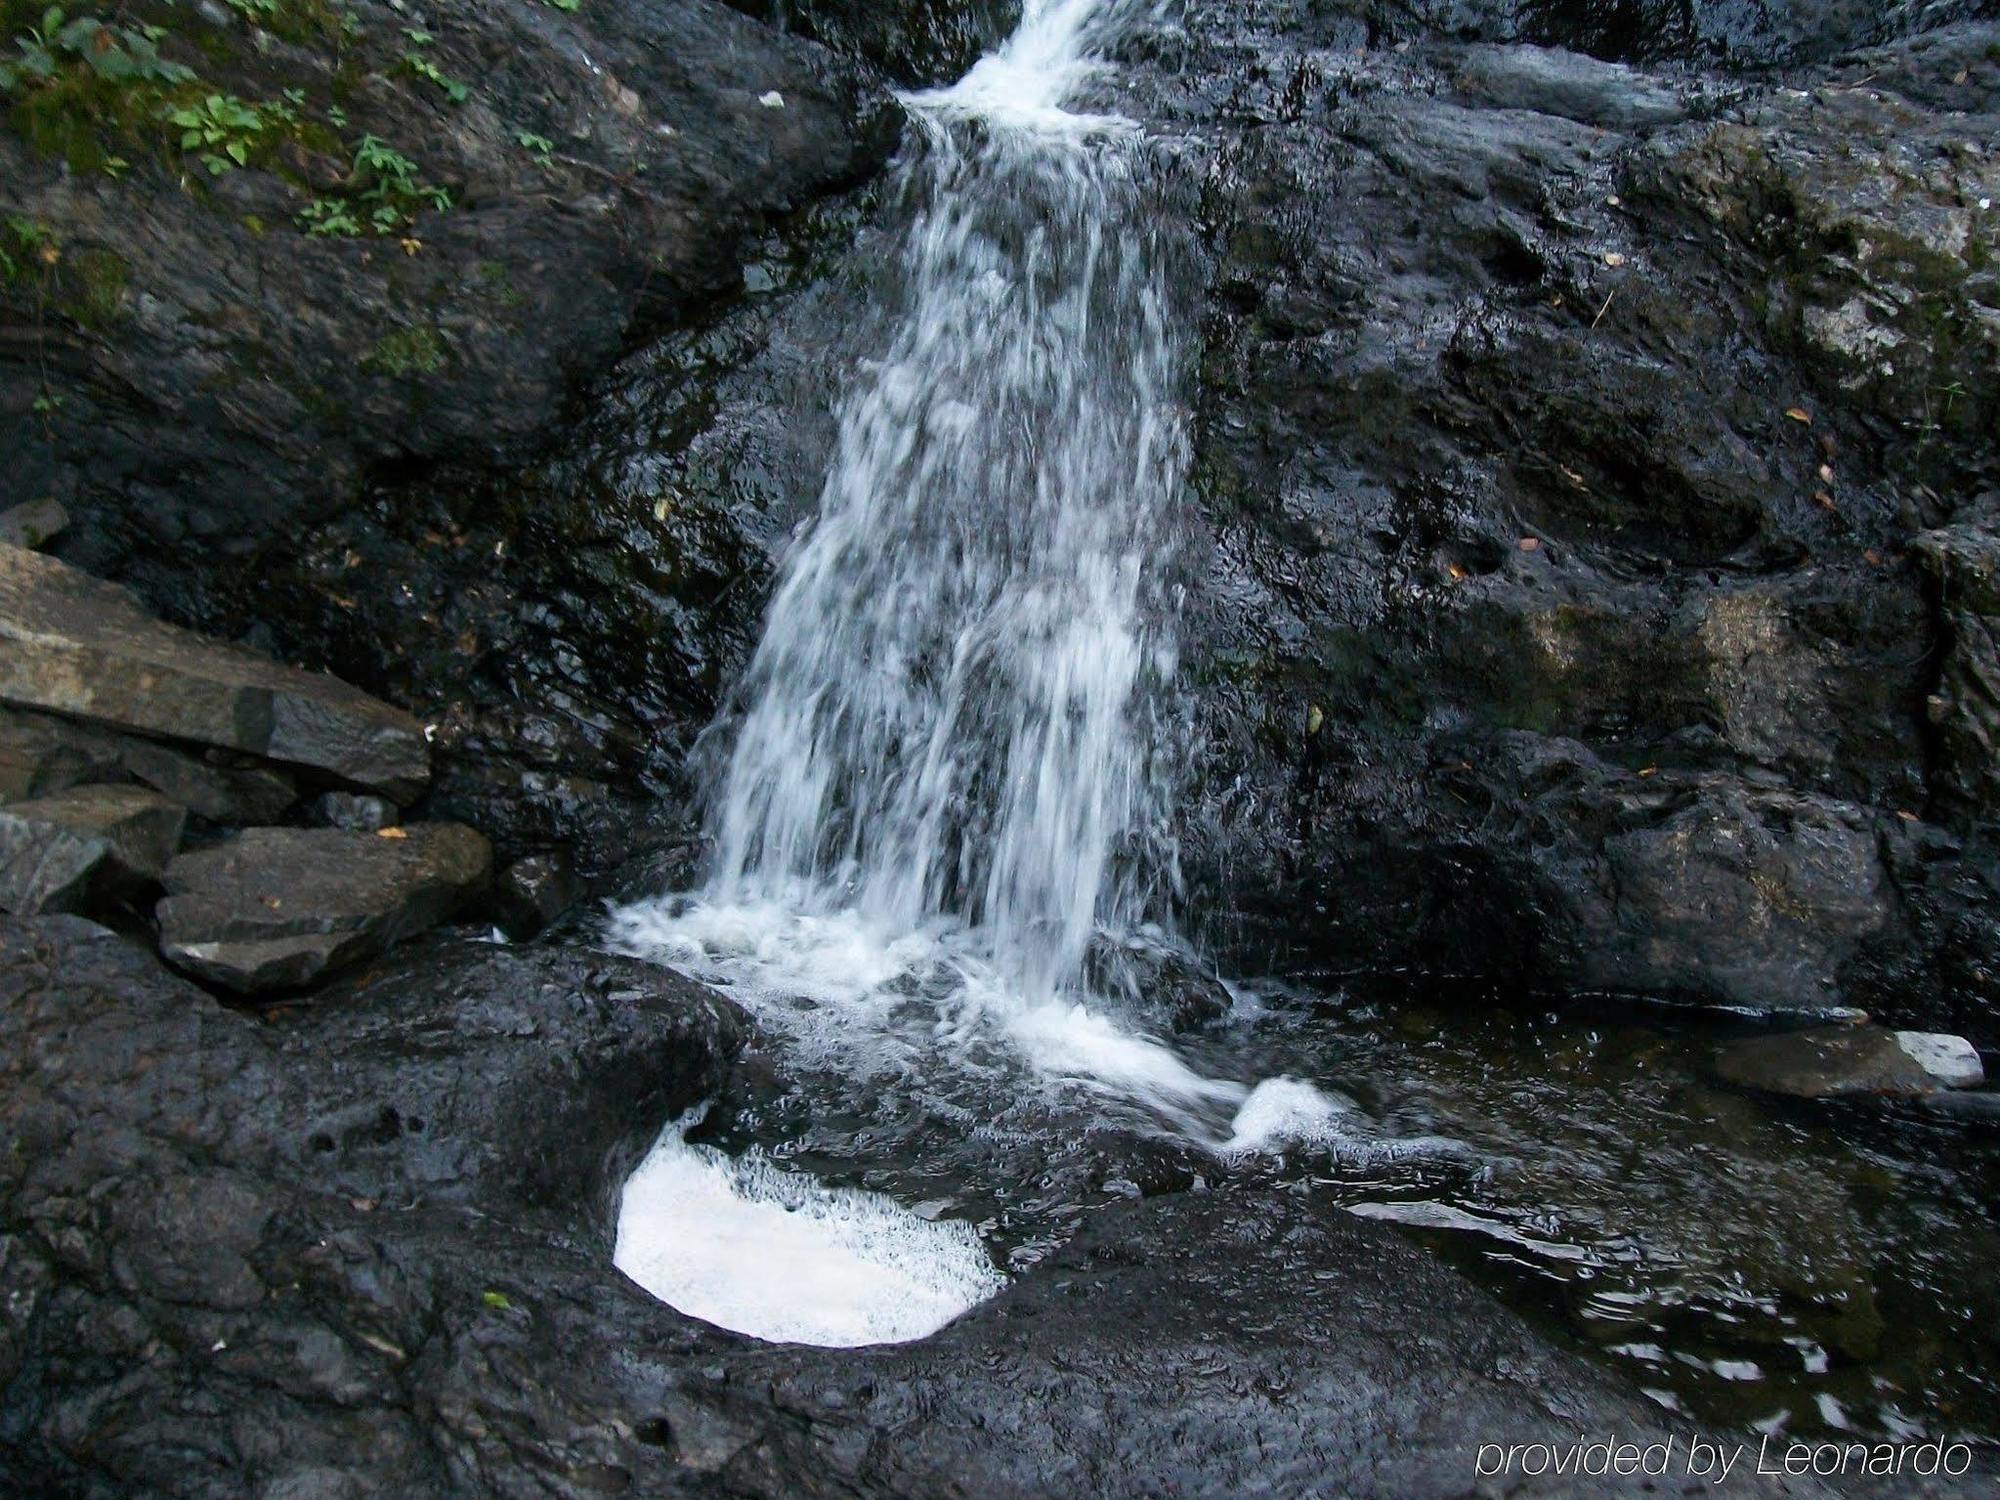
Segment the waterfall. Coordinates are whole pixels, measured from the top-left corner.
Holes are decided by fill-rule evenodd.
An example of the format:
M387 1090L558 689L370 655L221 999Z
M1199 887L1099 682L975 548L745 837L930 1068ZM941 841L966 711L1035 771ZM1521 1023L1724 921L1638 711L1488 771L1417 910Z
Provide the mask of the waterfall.
M1135 8L1125 0L1029 0L1018 32L954 87L907 96L914 139L899 164L901 200L916 204L894 267L895 330L839 409L839 438L814 523L787 555L759 645L721 732L736 736L709 798L714 854L705 888L615 912L611 942L683 965L769 1011L811 1048L867 1068L864 1039L904 1029L913 996L935 1007L935 1035L962 1045L996 1033L1037 1070L1127 1098L1215 1144L1239 1141L1228 1125L1253 1091L1193 1072L1166 1045L1122 1027L1085 979L1094 933L1126 934L1162 919L1175 874L1169 824L1173 737L1160 732L1175 664L1171 570L1187 456L1182 338L1162 217L1146 200L1147 141L1129 120L1065 109ZM1272 1129L1297 1116L1297 1084Z
M743 690L748 707L716 804L713 899L784 895L811 909L850 905L874 923L906 931L944 915L978 935L1003 974L1024 993L1045 997L1075 981L1093 928L1138 920L1146 876L1117 858L1159 813L1141 697L1173 670L1170 623L1153 598L1186 452L1176 390L1181 361L1136 180L1133 131L1121 121L1064 113L1055 102L1084 69L1089 0L1042 0L1010 45L953 88L909 101L923 141L909 164L923 207L904 241L899 294L907 311L889 349L845 405L817 523L788 561Z

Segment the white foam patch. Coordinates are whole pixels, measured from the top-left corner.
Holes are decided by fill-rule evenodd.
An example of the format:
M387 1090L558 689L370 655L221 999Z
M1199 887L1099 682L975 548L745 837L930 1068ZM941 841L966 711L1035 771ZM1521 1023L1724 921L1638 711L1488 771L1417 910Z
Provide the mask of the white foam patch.
M927 1220L881 1195L828 1187L808 1177L780 1170L755 1151L735 1160L712 1148L690 1145L676 1128L668 1130L624 1185L614 1258L617 1267L653 1295L692 1317L764 1340L842 1347L907 1341L927 1336L1000 1290L1006 1284L971 1225L956 1220Z
M1125 1027L1101 1009L1062 997L1030 999L1011 990L980 946L977 933L940 919L915 932L896 932L852 910L815 909L812 891L787 891L782 899L715 900L681 896L644 901L611 911L604 938L612 949L675 966L726 990L767 1025L783 1032L803 1062L914 1087L935 1057L960 1070L979 1070L982 1044L999 1043L1048 1084L1065 1083L1141 1106L1174 1132L1227 1158L1265 1155L1296 1147L1321 1149L1347 1163L1368 1163L1470 1155L1463 1144L1440 1137L1386 1138L1352 1101L1297 1078L1277 1077L1252 1085L1200 1073L1164 1041Z

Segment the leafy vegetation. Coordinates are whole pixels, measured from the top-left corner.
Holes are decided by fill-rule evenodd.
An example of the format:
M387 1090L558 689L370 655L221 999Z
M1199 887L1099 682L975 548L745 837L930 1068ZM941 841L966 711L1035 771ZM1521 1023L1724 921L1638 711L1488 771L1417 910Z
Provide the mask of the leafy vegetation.
M212 175L221 175L232 166L247 166L250 153L265 130L266 121L261 109L232 95L211 94L194 104L167 111L166 119L181 132L181 149L195 152Z
M417 28L406 28L404 34L411 45L403 59L405 66L415 75L433 84L454 103L463 103L470 94L468 86L446 76L422 50L434 39L431 33Z
M444 362L443 343L436 331L426 325L397 330L380 338L361 361L362 367L377 373L398 377L435 372Z
M189 38L166 26L129 20L134 13L172 22L179 0L121 0L113 19L68 13L62 5L32 8L22 0L0 0L0 28L16 30L11 50L0 55L0 104L12 125L41 153L63 157L74 171L122 175L142 152L197 163L210 180L249 166L267 167L302 187L300 162L337 155L351 158L347 181L336 192L314 195L296 218L301 231L318 237L404 233L424 210L445 211L452 203L445 188L423 180L414 162L372 133L351 145L341 142L350 122L340 102L343 49L356 34L354 21L336 0L224 0L259 31L333 50L335 97L317 109L301 87L262 101L243 95L247 59L236 55L226 32ZM433 39L428 32L407 28L409 70L458 102L469 96L470 89L446 76L422 51ZM12 235L0 236L1 268L23 264L24 245ZM236 90L207 80L202 74L236 80Z
M67 17L62 7L51 5L39 21L16 36L16 55L0 61L0 92L15 94L55 85L68 69L85 69L106 84L151 83L170 85L193 80L193 69L161 57L158 44L167 34L165 27L113 25L91 16Z
M301 224L308 234L322 237L394 234L410 225L425 207L441 212L451 208L450 194L443 188L420 180L417 164L371 134L364 136L354 155L350 192L346 197L314 199L300 214Z

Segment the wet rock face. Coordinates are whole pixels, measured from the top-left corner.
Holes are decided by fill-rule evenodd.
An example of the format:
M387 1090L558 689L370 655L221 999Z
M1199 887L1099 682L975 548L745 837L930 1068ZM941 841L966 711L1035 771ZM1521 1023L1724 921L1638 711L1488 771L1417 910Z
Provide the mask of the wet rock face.
M645 1324L653 1304L609 1271L608 1207L620 1179L663 1121L715 1088L743 1024L731 1006L670 973L599 955L529 954L454 944L377 971L329 1005L266 1024L225 1009L141 951L76 918L0 928L0 1120L10 1147L0 1162L0 1259L9 1293L0 1332L5 1432L0 1482L25 1494L218 1496L255 1491L390 1496L512 1493L549 1464L559 1494L599 1493L607 1450L651 1451L630 1432L655 1411L644 1385L616 1397L612 1379L627 1317ZM699 1340L655 1320L658 1359ZM560 1287L578 1290L590 1311L566 1310Z
M1698 62L1756 69L1775 64L1813 61L1979 13L1978 0L1895 0L1886 4L1861 0L1821 0L1801 5L1772 0L1510 0L1364 0L1346 8L1366 18L1371 41L1420 40L1439 37L1496 42L1527 42L1568 49L1609 60L1641 62Z
M770 222L866 175L894 143L895 116L871 71L716 3L491 6L446 0L422 17L372 2L343 9L352 25L329 33L281 5L258 32L243 12L146 5L124 17L167 26L162 48L218 91L260 101L298 90L297 121L260 131L248 163L185 190L150 145L88 140L92 153L118 151L135 164L113 181L0 131L7 209L53 254L0 287L13 337L0 366L0 458L26 498L53 494L74 521L58 544L75 562L143 585L155 602L197 619L229 585L261 576L230 567L354 500L369 473L444 461L484 467L529 456L576 390L650 332L685 321L740 284L742 247ZM411 171L391 234L372 233L379 171L354 162L364 136L400 153ZM313 203L348 206L356 230L309 235L300 215Z
M1397 1499L1465 1493L1468 1430L1567 1442L1582 1427L1663 1436L1654 1416L1392 1234L1287 1193L1171 1193L1102 1210L1080 1237L988 1305L919 1344L855 1350L762 1346L678 1316L610 1266L617 1186L664 1121L718 1085L745 1026L734 1006L667 971L604 955L452 944L410 951L311 1005L261 1022L231 1012L102 929L65 918L0 923L0 1170L0 1263L10 1291L0 1321L0 1480L32 1494L220 1496L323 1493L354 1497L736 1493L820 1495L1232 1493L1258 1481ZM1535 1495L1597 1493L1543 1481Z
M1975 786L1984 718L1977 520L1999 460L1984 395L1922 401L1919 391L1988 389L1959 359L1992 363L1990 153L2000 89L1990 25L1941 30L1790 78L1794 91L1702 71L1652 72L1421 38L1406 53L1355 52L1341 23L1238 25L1221 5L1196 24L1186 89L1160 98L1216 141L1199 188L1210 263L1194 472L1203 513L1182 671L1200 725L1197 811L1186 853L1196 916L1236 906L1211 932L1238 962L1402 967L1788 1010L1857 1002L1896 1016L1981 1026L2000 940ZM1932 592L1944 576L1961 580L1941 613Z
M913 4L884 4L877 0L730 0L738 8L778 26L819 41L835 51L866 58L901 84L919 86L944 84L962 75L979 57L1005 39L1019 19L1020 0L934 0Z

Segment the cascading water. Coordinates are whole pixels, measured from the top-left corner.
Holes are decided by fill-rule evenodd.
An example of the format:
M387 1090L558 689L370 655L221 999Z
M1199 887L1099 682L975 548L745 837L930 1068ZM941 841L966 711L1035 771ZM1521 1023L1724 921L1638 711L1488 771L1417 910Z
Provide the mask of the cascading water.
M740 694L733 750L711 796L712 870L704 890L622 909L610 924L615 945L684 963L745 993L837 1002L847 1047L902 1010L912 977L939 1005L946 1037L999 1033L1042 1070L1133 1096L1167 1121L1217 1144L1248 1090L1194 1073L1162 1045L1122 1030L1090 1003L1084 960L1095 933L1158 932L1174 871L1167 821L1172 737L1159 732L1175 653L1168 579L1186 458L1181 321L1172 314L1167 235L1147 204L1144 135L1124 118L1064 109L1138 6L1133 0L1030 0L1016 34L953 87L906 97L919 140L899 168L916 211L900 250L897 323L887 349L842 406L838 445L815 523L790 554Z
M838 445L815 523L787 558L761 641L739 693L732 752L711 793L712 870L703 890L614 912L609 941L724 984L811 1064L894 1077L909 1090L937 1071L992 1070L992 1044L1046 1082L1072 1082L1142 1119L1224 1152L1336 1130L1342 1107L1306 1084L1280 1079L1252 1087L1194 1071L1166 1044L1116 1021L1112 997L1091 993L1089 952L1098 933L1161 943L1174 870L1168 819L1174 737L1162 730L1175 657L1170 574L1186 458L1182 351L1165 234L1147 202L1147 142L1128 120L1064 109L1135 6L1127 0L1029 0L1018 33L954 87L907 98L917 140L899 169L914 213L900 252L896 325L886 350L842 405ZM664 1215L636 1210L628 1189L625 1223L653 1226L620 1255L629 1270L657 1250ZM685 1172L688 1146L672 1138L656 1177Z

